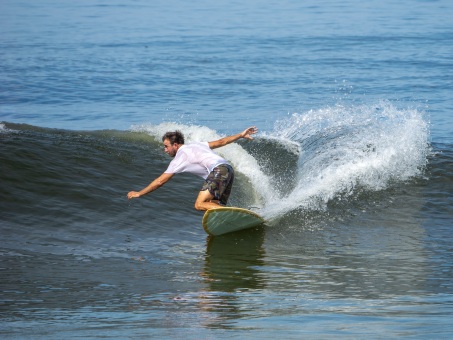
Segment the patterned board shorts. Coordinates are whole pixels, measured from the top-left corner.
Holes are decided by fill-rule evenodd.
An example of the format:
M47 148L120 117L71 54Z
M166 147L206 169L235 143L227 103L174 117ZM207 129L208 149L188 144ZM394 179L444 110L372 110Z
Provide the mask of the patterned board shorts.
M213 169L206 179L201 189L201 191L209 190L210 194L214 196L212 200L219 200L220 204L225 205L227 202L230 195L234 179L234 169L230 165L226 164L221 164Z

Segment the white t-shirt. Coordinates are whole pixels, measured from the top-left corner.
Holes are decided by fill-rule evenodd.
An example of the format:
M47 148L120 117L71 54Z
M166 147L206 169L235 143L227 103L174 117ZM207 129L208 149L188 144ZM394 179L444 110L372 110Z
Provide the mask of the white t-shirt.
M229 164L226 160L212 151L209 147L208 142L199 142L194 144L183 145L179 148L174 158L170 163L165 173L175 173L189 172L206 179L210 172L217 166L221 164Z

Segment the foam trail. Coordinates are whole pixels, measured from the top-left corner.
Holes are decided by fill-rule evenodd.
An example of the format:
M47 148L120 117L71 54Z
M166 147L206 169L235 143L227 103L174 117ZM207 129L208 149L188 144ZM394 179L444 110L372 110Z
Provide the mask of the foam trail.
M377 105L370 106L344 107L340 106L313 111L302 114L295 113L286 120L277 122L272 136L284 139L289 139L300 144L301 148L296 185L292 190L279 200L266 202L262 212L268 219L298 208L313 209L324 209L327 202L338 196L348 196L360 188L367 190L382 190L394 182L403 181L421 174L426 164L429 151L429 131L428 124L423 118L423 113L415 109L399 110L387 102L382 102Z

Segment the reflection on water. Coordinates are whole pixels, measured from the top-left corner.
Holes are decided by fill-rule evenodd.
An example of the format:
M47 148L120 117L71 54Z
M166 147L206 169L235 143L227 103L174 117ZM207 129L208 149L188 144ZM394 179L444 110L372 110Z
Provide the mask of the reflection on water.
M203 274L211 292L221 290L225 292L234 292L241 289L256 289L263 288L263 282L257 274L260 270L256 269L264 264L263 258L264 254L263 246L264 234L264 228L259 228L252 230L248 230L241 232L214 237L208 237L204 270Z
M206 291L203 292L200 301L200 306L203 311L208 311L219 314L214 319L210 318L206 326L213 327L227 327L228 320L233 320L239 318L243 312L250 311L246 308L245 310L241 302L241 293L247 294L251 291L261 290L265 288L265 284L263 279L260 275L260 269L264 264L263 258L265 254L263 247L264 235L264 227L258 227L258 228L215 237L208 236L207 241L206 253L202 276L206 285Z

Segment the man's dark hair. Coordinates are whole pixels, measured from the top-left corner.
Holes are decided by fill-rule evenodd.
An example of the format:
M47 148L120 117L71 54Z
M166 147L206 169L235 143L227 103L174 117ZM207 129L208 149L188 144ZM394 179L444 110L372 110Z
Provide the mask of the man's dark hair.
M174 143L183 144L184 144L184 135L178 130L177 130L173 132L166 132L162 138L162 141L168 139L173 146Z

